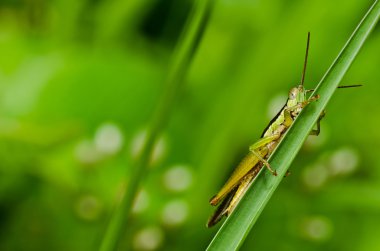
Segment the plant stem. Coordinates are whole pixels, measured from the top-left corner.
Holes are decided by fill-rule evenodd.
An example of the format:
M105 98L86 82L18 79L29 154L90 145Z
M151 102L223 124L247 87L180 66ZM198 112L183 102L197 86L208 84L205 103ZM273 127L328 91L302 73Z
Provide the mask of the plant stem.
M134 166L133 174L128 177L128 185L123 194L120 204L115 210L111 218L99 249L101 251L107 251L116 250L119 241L127 225L127 219L140 185L141 181L147 172L147 168L154 145L158 136L162 131L170 117L172 107L178 96L188 69L198 47L208 21L214 0L199 0L196 1L191 14L180 39L174 52L172 61L169 70L165 88L165 92L161 99L160 103L157 107L149 127L146 140L137 161Z

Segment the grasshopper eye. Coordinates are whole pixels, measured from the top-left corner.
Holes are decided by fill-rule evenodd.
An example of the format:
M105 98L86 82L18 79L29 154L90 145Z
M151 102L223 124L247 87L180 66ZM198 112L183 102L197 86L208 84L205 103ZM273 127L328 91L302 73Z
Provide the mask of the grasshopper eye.
M289 93L289 99L294 100L292 99L296 99L297 96L299 91L298 90L297 88L292 88Z

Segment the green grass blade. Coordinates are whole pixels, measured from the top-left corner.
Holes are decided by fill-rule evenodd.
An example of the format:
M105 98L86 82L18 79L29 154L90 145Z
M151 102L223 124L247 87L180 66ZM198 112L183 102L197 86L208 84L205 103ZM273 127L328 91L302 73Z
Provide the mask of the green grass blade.
M272 195L278 186L286 172L308 135L316 121L335 91L337 87L373 28L376 24L380 16L380 3L376 0L370 9L359 24L339 54L318 85L314 92L316 94L320 94L321 98L317 102L313 102L304 109L287 133L269 160L272 166L276 168L279 175L275 177L268 172L263 172L255 181L253 189L249 189L237 207L234 213L229 216L217 233L206 250L237 250L241 245Z
M183 84L186 73L201 39L212 9L213 0L199 0L196 1L192 12L186 25L183 35L179 41L173 56L173 60L171 63L166 81L165 92L150 124L145 143L138 159L133 167L135 172L128 178L128 185L125 190L120 204L116 209L110 220L109 224L101 243L99 250L104 251L116 250L117 244L127 225L127 218L132 206L135 197L138 191L139 185L144 176L147 172L147 168L153 149L154 144L169 118L177 96Z

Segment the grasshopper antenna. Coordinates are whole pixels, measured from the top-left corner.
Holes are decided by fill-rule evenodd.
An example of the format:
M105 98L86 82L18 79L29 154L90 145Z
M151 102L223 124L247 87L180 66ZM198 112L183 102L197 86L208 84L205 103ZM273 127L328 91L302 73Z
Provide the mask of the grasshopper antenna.
M303 70L302 75L301 81L300 85L303 86L304 84L305 75L306 71L308 56L309 47L310 39L310 32L308 32L307 40L307 44L305 57Z
M345 88L360 87L364 85L361 84L357 84L353 85L347 85L339 86L336 88Z
M339 89L350 88L360 87L364 85L360 84L355 84L353 85L344 85L336 87ZM314 89L310 89L305 91L308 92L306 93L314 91Z

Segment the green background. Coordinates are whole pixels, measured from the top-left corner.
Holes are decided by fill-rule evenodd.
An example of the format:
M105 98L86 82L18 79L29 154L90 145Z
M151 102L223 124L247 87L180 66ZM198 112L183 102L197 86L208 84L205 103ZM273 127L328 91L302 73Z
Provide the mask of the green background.
M194 1L152 0L107 1L97 0L55 0L49 1L7 0L0 3L0 250L97 250L115 204L119 199L143 142L157 104L165 89L165 80L173 51ZM300 82L307 32L311 31L311 43L306 81L306 88L315 87L373 1L284 1L224 0L216 2L208 25L169 120L156 146L127 230L122 239L119 249L146 250L204 250L218 228L206 229L205 224L213 209L208 203L209 198L217 192L233 169L285 101L288 89ZM327 107L320 137L309 138L291 167L292 174L282 182L244 243L242 250L379 250L380 246L380 162L377 155L380 147L379 108L380 29L378 24L341 84L364 84L362 88L338 90Z

